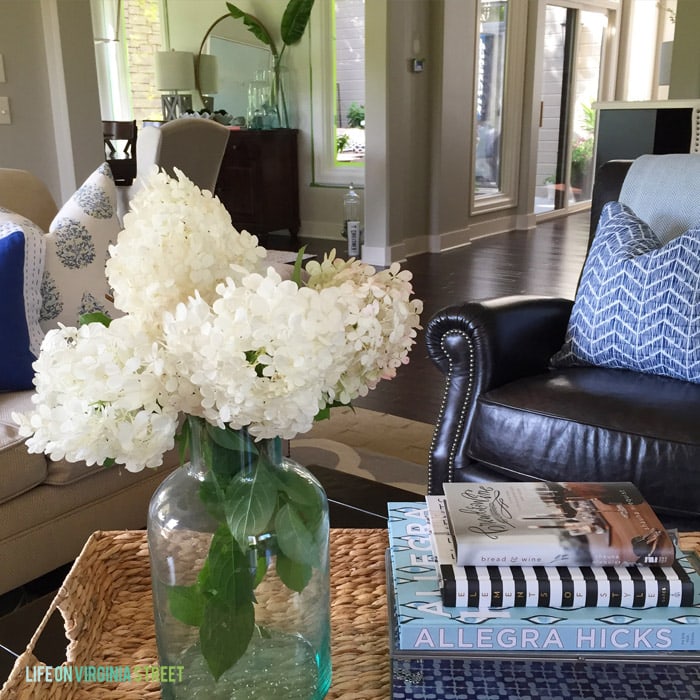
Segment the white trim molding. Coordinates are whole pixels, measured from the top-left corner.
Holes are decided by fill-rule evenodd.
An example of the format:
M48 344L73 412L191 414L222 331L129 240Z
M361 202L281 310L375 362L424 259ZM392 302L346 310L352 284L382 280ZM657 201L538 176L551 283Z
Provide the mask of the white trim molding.
M77 188L69 115L68 102L62 52L60 27L57 0L41 0L41 9L51 106L51 116L53 127L57 163L59 163L58 173L61 201L67 201Z

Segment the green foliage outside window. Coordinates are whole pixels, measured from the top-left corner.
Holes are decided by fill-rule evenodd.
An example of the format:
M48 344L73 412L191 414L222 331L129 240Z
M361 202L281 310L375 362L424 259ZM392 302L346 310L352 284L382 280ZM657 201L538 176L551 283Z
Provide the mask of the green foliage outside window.
M347 113L347 119L349 127L354 128L364 128L365 114L365 110L364 105L358 105L357 103L353 102L350 106Z

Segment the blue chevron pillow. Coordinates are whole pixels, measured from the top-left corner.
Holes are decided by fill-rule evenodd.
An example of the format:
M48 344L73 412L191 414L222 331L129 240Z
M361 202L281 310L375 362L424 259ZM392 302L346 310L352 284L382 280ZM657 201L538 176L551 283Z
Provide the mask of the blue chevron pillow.
M592 246L585 264L563 347L552 359L552 367L590 365L627 369L700 383L700 224L662 245L650 227L620 202L610 202L604 207Z

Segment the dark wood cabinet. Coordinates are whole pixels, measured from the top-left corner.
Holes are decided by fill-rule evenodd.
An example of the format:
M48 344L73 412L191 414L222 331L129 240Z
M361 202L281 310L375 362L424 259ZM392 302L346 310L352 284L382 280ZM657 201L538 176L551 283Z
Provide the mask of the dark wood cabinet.
M262 236L273 231L288 230L295 240L300 226L298 176L297 129L275 129L271 130L232 130L220 169L215 192L230 214L235 227Z

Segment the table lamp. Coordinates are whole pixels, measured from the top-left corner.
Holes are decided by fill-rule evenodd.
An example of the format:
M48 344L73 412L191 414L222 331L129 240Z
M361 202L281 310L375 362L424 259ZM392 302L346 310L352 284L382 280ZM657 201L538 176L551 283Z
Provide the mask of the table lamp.
M213 95L217 94L218 90L218 65L216 56L208 54L199 54L196 76L198 89L204 108L212 114L214 106L214 100Z
M192 52L172 51L157 52L155 64L156 82L156 88L160 91L169 93L161 95L161 100L164 120L168 121L177 118L192 107L192 101L191 94L179 94L183 92L195 90L194 59Z

